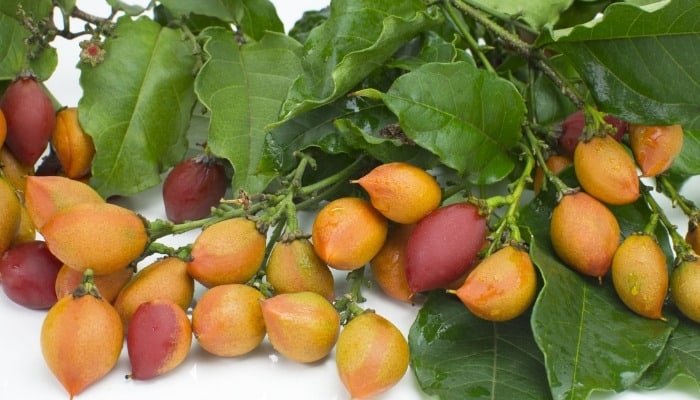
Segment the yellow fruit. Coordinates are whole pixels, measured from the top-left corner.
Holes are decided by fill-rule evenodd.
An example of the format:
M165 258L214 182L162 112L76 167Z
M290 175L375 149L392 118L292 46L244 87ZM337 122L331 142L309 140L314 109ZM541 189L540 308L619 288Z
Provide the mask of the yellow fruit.
M360 268L370 261L378 252L381 248L387 235L388 225L386 218L375 209L367 201L353 197L344 197L332 201L324 206L317 215L312 226L312 240L314 248L319 257L333 268L341 270L352 270Z
M1 109L0 112L0 148L2 148L4 144L6 138L7 130L7 126L5 116Z
M672 271L670 281L670 288L671 298L673 302L683 315L696 322L700 322L700 298L697 293L700 293L700 259L693 259L695 260L684 261Z
M625 150L622 144L609 135L597 136L588 141L582 141L575 147L573 164L576 176L582 188L593 197L607 204L614 205L622 205L629 204L637 200L640 194L639 181L634 160Z
M20 200L15 190L8 181L0 177L0 214L3 218L0 218L0 254L4 253L13 241L19 229L21 218L21 205Z
M629 130L630 145L636 161L640 168L643 176L656 176L666 171L673 163L682 150L683 142L683 130L680 125L660 126L630 125Z
M549 157L545 162L546 166L552 173L557 174L567 167L572 164L572 160L568 157L556 154ZM540 192L545 178L542 168L538 166L535 172L533 183L533 190L536 194Z
M10 151L6 146L0 147L0 168L2 171L2 175L11 183L13 187L20 191L21 194L26 190L26 183L27 177L34 175L34 170L33 166L23 165Z
M36 229L33 223L26 207L22 206L20 210L20 221L18 229L12 242L12 246L13 245L30 242L36 240Z
M51 145L56 153L65 174L68 178L77 179L84 177L90 173L92 160L95 154L95 150L92 138L84 132L78 120L78 109L75 107L69 107L59 111L56 116L56 124L51 136Z
M408 284L406 273L406 246L410 235L415 225L396 225L390 229L386 241L380 250L370 262L370 266L373 277L384 293L395 299L406 302L411 302L413 297L413 293Z
M299 238L288 242L281 241L276 243L270 253L265 271L266 279L273 287L276 294L280 294L307 291L311 291L319 294L331 301L335 298L334 289L334 278L328 266L316 254L310 241L305 238Z
M129 282L133 275L133 268L127 267L110 274L97 276L94 277L94 283L103 299L111 303L115 300L121 289ZM84 274L64 264L59 270L56 278L55 287L56 295L58 299L70 294L81 284Z
M41 230L43 226L56 212L74 205L85 203L104 203L105 201L93 188L84 183L64 177L58 176L31 176L27 178L25 196L25 205L32 221L37 229Z
M372 206L390 220L404 224L413 224L438 207L441 201L441 189L435 178L422 169L404 162L394 162L380 165L359 179L355 181L368 192Z

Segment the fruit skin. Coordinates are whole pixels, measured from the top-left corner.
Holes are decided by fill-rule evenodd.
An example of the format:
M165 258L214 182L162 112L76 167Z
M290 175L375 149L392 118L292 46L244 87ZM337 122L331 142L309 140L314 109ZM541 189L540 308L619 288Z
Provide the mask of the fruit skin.
M7 123L7 136L5 140L5 144L23 165L32 166L37 162L48 145L51 134L56 122L55 113L51 100L36 79L30 76L23 76L16 79L8 86L0 102L0 108L3 112Z
M683 315L696 322L700 322L700 299L697 295L700 290L700 259L695 258L690 260L683 261L672 271L670 281L670 292L672 301Z
M614 254L620 244L620 227L614 215L606 206L585 192L564 195L561 201L555 206L550 223L550 238L555 252L566 265L583 274L595 277L602 278L609 270Z
M44 224L40 230L51 252L65 264L79 271L84 271L91 267L96 275L106 275L124 268L142 254L148 242L148 236L144 222L138 215L128 209L108 203L82 203L58 211Z
M37 232L26 207L22 206L20 209L20 220L16 234L12 241L12 246L33 241L36 239L36 234Z
M325 204L318 213L312 225L312 240L315 251L330 267L340 270L352 270L360 268L369 262L381 248L386 238L388 227L388 220L372 206L368 201L354 197L342 197ZM352 242L352 246L347 245Z
M194 294L194 282L187 272L187 263L177 257L164 257L153 262L137 272L134 276L121 290L114 301L114 306L118 313L124 326L124 332L128 331L128 327L132 317L136 310L141 304L159 299L166 299L178 304L185 312L192 302Z
M369 195L372 206L390 220L403 224L413 224L438 207L441 201L441 189L435 178L422 169L404 162L394 162L379 165L358 180L354 181L364 188Z
M277 242L271 250L265 270L267 280L273 287L276 294L310 291L320 294L331 302L335 297L334 288L334 278L329 268L318 256L309 240L305 238L298 238L293 240Z
M168 300L160 299L141 304L134 313L126 339L128 354L132 369L129 378L144 380L153 378L164 374L172 370L181 364L189 353L192 340L192 332L190 320L185 312L176 304Z
M78 109L75 107L69 107L60 110L56 115L56 123L50 139L50 142L61 164L63 171L68 178L75 179L80 179L90 174L92 161L95 153L95 149L93 141L91 137L83 131L78 119Z
M567 167L573 163L572 159L566 156L554 154L548 158L545 162L546 166L553 174L557 174ZM541 191L545 177L542 168L538 166L535 172L533 180L533 191L537 194Z
M55 280L62 263L51 254L43 241L38 240L14 246L9 249L0 256L0 283L6 295L17 304L34 309L48 309L56 303L57 299L54 289Z
M3 147L6 138L7 130L7 125L5 116L1 109L0 110L0 148Z
M78 297L66 296L62 298L48 311L41 329L41 346L42 354L49 368L71 396L81 393L84 389L104 376L116 365L122 349L124 338L121 322L117 313L109 303L90 294Z
M561 127L562 133L558 139L558 143L561 154L569 158L573 157L575 149L579 142L585 126L585 115L583 110L578 110L571 114L562 122ZM614 116L608 114L603 118L607 123L612 125L615 129L613 136L615 140L620 141L628 129L627 123Z
M339 376L343 384L349 392L353 399L363 399L370 398L388 390L401 380L408 368L409 360L409 350L407 342L400 330L384 317L372 312L366 312L350 320L341 331L336 344L335 360Z
M260 302L266 298L259 291L249 286L241 284L228 284L209 288L200 298L192 312L192 330L200 346L209 353L223 357L231 357L243 355L253 350L259 346L266 334L266 330Z
M192 259L187 266L188 273L196 280L206 287L212 287L218 285L236 283L245 283L256 274L264 259L266 243L266 237L257 230L255 222L244 218L234 218L216 223L204 229L194 241L191 252Z
M134 269L131 267L127 267L107 275L94 276L94 283L103 298L108 302L113 303L119 293L126 284L130 281L134 274ZM79 286L83 279L82 273L64 264L59 270L55 280L54 288L57 298L60 298L70 294Z
M81 203L105 203L105 200L92 187L79 181L64 177L58 176L27 176L25 195L25 205L32 221L37 229L41 230L44 225L56 212Z
M194 220L203 218L209 215L212 207L216 206L224 196L229 184L223 165L213 157L206 155L184 160L177 164L170 172L163 182L162 194L167 218L174 223L180 223L186 220Z
M34 171L33 166L28 166L21 163L10 151L7 146L3 146L0 150L0 168L5 179L11 183L13 187L21 192L26 191L27 179L28 177L34 175Z
M698 229L698 221L691 218L688 222L687 232L686 233L685 240L691 247L696 254L700 254L700 229Z
M262 302L262 312L269 340L275 350L287 358L300 363L310 363L320 360L328 355L335 345L340 329L340 316L332 304L322 296L316 293L307 291L277 295Z
M625 305L639 315L652 319L662 319L662 309L668 291L669 277L665 255L654 237L648 234L634 234L625 238L616 251L612 260L611 273L613 282L616 292Z
M638 125L632 124L629 129L630 146L632 150L634 157L642 172L642 176L649 177L654 177L668 170L682 150L684 136L682 127L680 125L660 126L654 126Z
M9 182L0 177L0 211L2 218L0 218L0 254L8 249L14 239L20 225L21 213L21 205L20 200L15 190Z
M514 246L506 246L493 253L478 264L469 274L463 285L456 290L456 294L469 310L480 318L492 321L507 321L522 315L533 303L536 295L537 287L537 275L533 264L527 252Z
M597 136L586 142L579 143L574 153L574 170L578 181L583 189L592 196L607 204L614 205L622 205L629 204L637 200L640 195L639 180L634 160L627 152L622 145L609 135Z
M475 264L479 252L487 234L487 228L486 219L480 215L478 207L465 201L439 208L418 222L409 237L406 247L406 274L409 287L414 293L446 287L465 274Z
M386 240L382 248L370 262L371 271L375 282L379 285L383 292L392 298L405 302L412 302L413 293L408 284L406 273L406 247L409 237L416 224L405 225L401 224L391 226Z

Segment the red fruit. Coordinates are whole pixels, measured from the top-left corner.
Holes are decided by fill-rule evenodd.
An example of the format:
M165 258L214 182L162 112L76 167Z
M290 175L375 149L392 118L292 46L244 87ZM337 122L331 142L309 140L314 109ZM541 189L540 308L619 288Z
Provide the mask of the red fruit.
M51 100L41 86L34 77L19 77L8 86L0 102L0 106L5 116L7 123L7 130L6 145L19 161L25 165L34 165L38 160L47 147L56 122L55 113Z
M478 207L470 203L462 202L436 209L418 222L409 237L406 247L406 276L409 286L414 293L434 289L446 287L465 274L474 264L487 233L486 219L479 214Z
M228 186L228 182L223 165L208 155L204 155L184 160L174 167L164 181L162 194L167 218L174 223L180 223L186 220L194 220L203 218L209 215L212 207L217 205L225 193Z
M582 110L578 110L570 115L562 122L561 127L562 133L558 140L561 154L572 158L585 124L585 116ZM616 132L613 136L616 140L620 141L627 130L627 123L611 115L606 115L604 118L606 122L612 125L616 128Z
M58 272L63 264L51 254L43 241L33 241L20 244L7 250L0 258L0 282L6 295L15 302L23 306L34 309L47 309L56 303L57 299L55 288L55 283Z

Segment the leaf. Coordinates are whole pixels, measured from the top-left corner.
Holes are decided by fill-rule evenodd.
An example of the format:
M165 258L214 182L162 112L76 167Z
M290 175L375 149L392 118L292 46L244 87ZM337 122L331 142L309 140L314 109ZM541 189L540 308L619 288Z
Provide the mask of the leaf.
M193 73L195 62L192 52L192 44L182 40L181 32L165 28L145 17L134 20L123 16L117 22L114 36L105 41L106 56L104 62L95 67L85 63L80 65L81 72L80 83L83 89L83 96L79 103L79 119L85 131L93 137L96 153L93 163L91 184L105 197L117 194L127 195L140 192L159 183L163 171L181 160L187 147L185 134L188 128L191 112L195 99L193 88Z
M386 61L406 42L439 21L440 17L427 14L425 4L419 0L394 1L390 0L336 0L331 3L330 17L322 24L311 31L304 45L303 60L303 73L294 83L282 108L282 120L286 120L317 107L332 102L352 89L370 73Z
M561 13L565 11L575 0L552 0L548 1L534 0L507 1L497 0L479 0L480 7L481 6L497 15L504 14L508 17L518 19L523 21L536 30L540 30L544 26L552 25L557 22Z
M581 275L564 265L554 253L549 238L548 224L554 200L544 201L539 197L524 209L519 222L529 227L532 231L531 255L543 278L544 284L534 307L531 324L537 343L545 357L550 388L555 399L585 399L595 390L622 391L634 385L648 367L657 360L677 322L676 318L670 317L668 322L651 320L636 316L618 299L610 280L606 278L602 284ZM623 231L627 234L636 229L630 224L643 225L649 217L640 211L646 207L638 206L619 207L615 209Z
M24 39L28 37L28 33L20 24L17 20L3 13L0 13L0 37L4 38L0 42L0 80L10 80L15 78L23 69L26 55L26 48L24 44Z
M204 50L208 59L196 78L195 90L200 100L211 112L211 119L208 145L215 155L228 159L235 168L233 183L234 194L241 188L255 194L264 189L272 177L267 173L258 170L265 141L265 126L277 121L279 109L292 82L300 73L300 44L294 40L281 34L268 33L261 41L240 46L231 31L220 28L209 28L201 33L205 41Z
M410 53L406 55L402 54L398 54L395 61L389 63L389 67L401 68L408 71L413 70L424 64L434 62L449 62L464 61L476 66L475 61L468 52L463 49L457 47L457 38L451 42L448 42L436 33L432 31L428 31L421 35L419 43L421 48L414 54Z
M671 174L677 177L684 179L696 175L700 175L700 160L697 155L700 154L700 130L696 131L684 130L684 137L683 146L681 152L672 165L670 171Z
M525 116L525 105L517 89L508 81L465 62L457 62L448 64L434 63L427 64L398 78L387 93L380 95L385 103L398 117L401 125L407 136L421 146L436 154L444 164L467 176L474 183L491 183L501 180L511 172L515 164L509 152L521 138L520 128Z
M422 390L428 394L444 400L483 399L534 399L539 400L550 398L542 357L530 331L528 314L508 322L496 323L482 320L470 313L455 296L434 292L419 312L408 334L412 369Z
M26 45L25 40L29 38L30 33L22 24L20 16L17 12L20 5L27 16L36 21L49 15L51 8L51 1L42 0L33 2L24 1L18 2L8 2L0 3L0 52L0 80L11 80L28 68L41 81L48 79L56 68L58 60L56 50L49 46L44 49L33 59L28 62L29 52L35 50L36 45Z
M700 58L700 5L694 0L672 0L641 7L623 3L616 3L609 6L602 18L586 25L545 33L539 44L550 45L570 59L587 85L599 108L630 122L650 124L669 124L680 123L687 129L700 130L700 70L696 61Z

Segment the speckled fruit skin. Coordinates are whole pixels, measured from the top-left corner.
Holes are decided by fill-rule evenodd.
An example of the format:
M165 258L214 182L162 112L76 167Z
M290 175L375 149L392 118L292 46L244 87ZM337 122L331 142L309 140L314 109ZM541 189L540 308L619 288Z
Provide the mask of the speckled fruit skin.
M402 224L396 224L390 228L387 238L382 248L379 252L370 262L370 268L374 279L385 294L394 299L405 302L412 302L413 293L408 284L406 273L406 247L409 237L415 226L415 224L406 225Z
M565 195L553 211L550 223L550 237L555 252L567 266L585 275L601 278L608 272L615 252L620 244L620 227L614 215L604 204L584 192Z
M192 324L193 332L200 347L212 354L223 357L232 357L244 355L257 348L265 337L266 331L260 302L266 298L257 290L244 284L228 284L213 287L204 292L194 307L192 314Z
M185 312L174 302L162 299L157 299L140 305L134 313L126 339L128 354L131 366L130 378L142 380L151 379L164 374L174 369L182 363L189 353L192 340L192 332L190 320Z
M2 217L0 220L0 254L8 249L14 239L19 228L21 217L21 204L18 196L11 184L4 179L0 177L0 214Z
M32 221L37 229L41 229L44 225L56 212L72 206L83 203L105 203L105 200L93 188L86 184L66 177L58 176L28 176L26 180L25 201L25 205Z
M567 167L573 163L572 159L569 157L555 154L549 157L545 162L546 166L552 173L557 174ZM541 167L537 166L533 180L533 191L537 194L541 191L545 179L544 172Z
M373 312L366 312L349 321L341 331L336 346L335 359L339 377L353 399L370 399L388 390L399 382L406 372L409 362L409 350L407 342L400 330L387 319Z
M533 303L536 295L537 285L537 275L533 264L527 251L511 246L506 246L493 253L478 264L469 274L463 285L455 292L460 299L472 313L481 318L491 321L505 321L513 319L523 314Z
M475 263L478 259L478 254L487 234L486 219L479 214L478 206L465 202L460 202L439 208L434 211L417 223L410 235L406 247L406 274L409 287L414 293L446 287L464 275Z
M634 157L642 172L642 176L651 177L656 176L668 170L682 150L684 138L683 130L680 125L660 126L630 125L629 136L630 140L630 144Z
M124 337L119 316L112 306L106 301L88 294L80 297L66 296L62 298L48 311L41 329L41 350L46 363L51 371L72 397L80 393L111 371L118 361L123 345Z
M48 309L56 303L57 299L54 289L54 283L62 263L51 254L43 241L36 240L17 245L12 247L0 255L0 285L7 296L16 303L31 309Z
M234 218L213 224L202 231L194 241L191 252L192 259L187 266L188 273L196 280L206 287L235 283L245 283L256 274L264 259L266 243L266 237L257 230L255 222L244 218Z
M279 294L306 291L311 291L319 294L331 301L335 298L334 285L334 278L328 266L318 256L309 240L305 238L300 238L290 241L282 241L276 243L270 253L265 271L267 281L273 286L275 293Z
M684 261L673 270L671 274L670 283L671 300L684 316L696 322L700 322L700 297L697 296L700 291L700 259Z
M90 174L92 161L95 153L95 148L91 136L84 132L78 120L78 109L75 107L68 107L60 110L56 115L56 123L50 139L51 144L60 162L63 171L68 178L75 179L80 179Z
M269 341L276 350L285 357L294 361L302 363L309 363L318 361L326 357L334 347L340 330L340 316L334 307L327 299L316 293L308 291L276 295L266 300L261 303L263 316Z
M592 196L609 205L623 205L632 203L638 199L640 195L639 179L637 173L636 165L633 158L628 154L623 145L610 136L597 136L588 141L579 143L575 150L573 160L575 173L578 181L583 189Z
M634 234L625 238L616 251L612 261L611 272L613 282L616 292L625 305L639 315L652 319L662 319L662 308L668 292L669 282L669 276L665 254L654 238L648 234Z
M312 226L312 242L316 252L330 267L340 270L352 270L360 268L366 264L375 256L382 246L386 238L388 227L388 220L372 206L368 201L353 197L344 197L332 201L323 206L316 216Z
M134 268L127 267L107 275L94 276L93 280L103 299L111 303L113 303L119 293L131 279L134 274ZM56 279L54 287L57 298L60 298L70 294L79 286L83 279L82 273L64 264L59 270Z
M441 201L441 189L435 178L422 169L404 162L394 162L379 165L355 182L361 186L368 192L372 206L390 220L402 224L413 224L438 207Z

